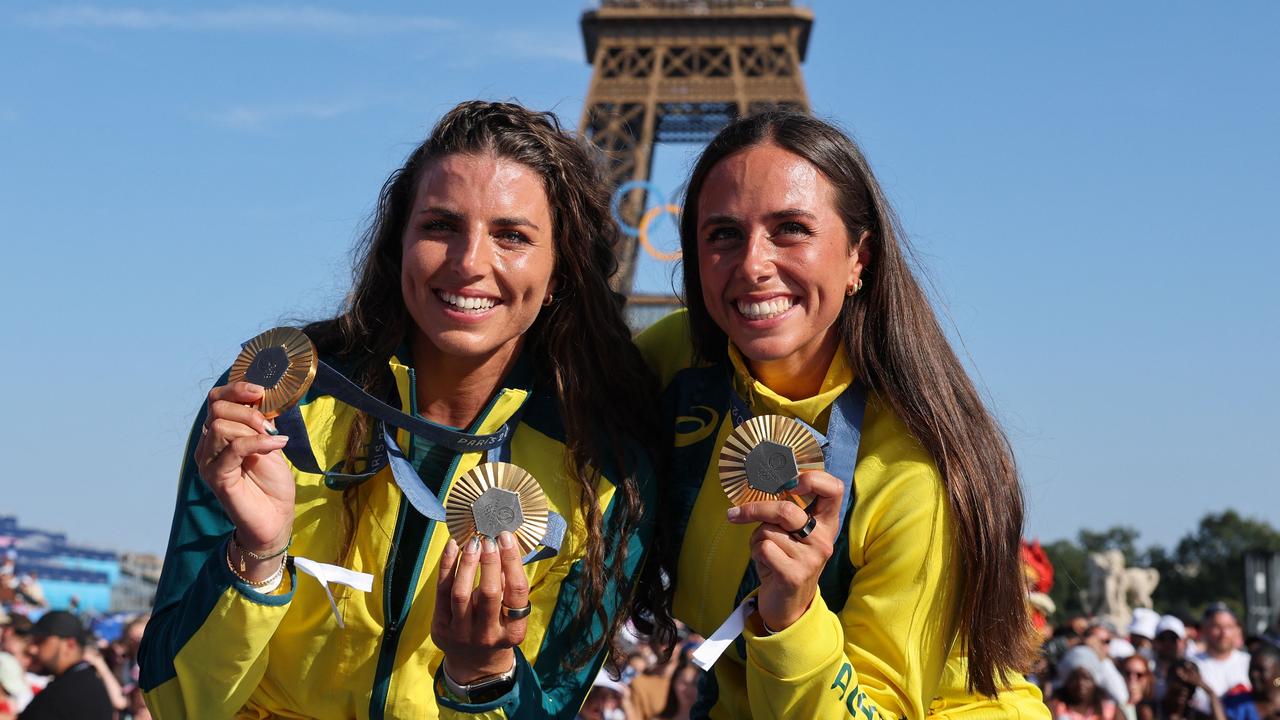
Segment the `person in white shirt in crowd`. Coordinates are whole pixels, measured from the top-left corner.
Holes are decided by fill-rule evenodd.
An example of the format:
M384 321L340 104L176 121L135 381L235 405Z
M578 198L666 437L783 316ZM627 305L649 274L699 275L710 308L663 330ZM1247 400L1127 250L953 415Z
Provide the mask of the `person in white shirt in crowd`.
M1204 684L1220 698L1226 695L1250 690L1249 673L1250 655L1239 649L1243 643L1241 628L1234 614L1224 603L1214 603L1206 610L1201 622L1200 637L1203 649L1189 654L1189 659L1198 666ZM1202 691L1198 691L1192 702L1194 708L1207 713L1210 707L1209 699Z

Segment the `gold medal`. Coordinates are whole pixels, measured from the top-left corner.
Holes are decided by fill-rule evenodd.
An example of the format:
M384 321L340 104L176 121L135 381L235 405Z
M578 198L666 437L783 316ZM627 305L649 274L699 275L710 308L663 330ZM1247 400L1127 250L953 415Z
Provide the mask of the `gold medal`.
M480 464L466 473L453 484L445 504L446 523L452 537L462 547L476 535L495 539L503 531L511 532L518 542L522 555L530 554L544 537L548 523L548 502L543 490L531 474L514 464L498 462Z
M281 327L269 330L255 337L246 343L231 368L227 382L245 381L265 387L265 393L259 409L266 418L270 419L278 416L302 399L316 376L318 365L317 353L311 340L297 328Z
M752 502L786 499L803 506L807 504L804 499L792 494L786 487L803 471L824 469L822 451L812 433L799 421L780 415L765 415L751 418L737 427L728 437L719 455L719 475L721 486L735 507Z

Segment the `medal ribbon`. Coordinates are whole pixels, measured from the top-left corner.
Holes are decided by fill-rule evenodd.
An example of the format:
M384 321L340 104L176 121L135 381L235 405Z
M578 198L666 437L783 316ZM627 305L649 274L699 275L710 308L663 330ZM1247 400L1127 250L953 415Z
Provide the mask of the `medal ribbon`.
M840 479L844 485L837 534L843 531L845 516L852 500L853 478L858 452L867 398L866 388L855 379L832 405L826 435L801 419L793 418L813 434L821 447L826 472ZM755 608L755 599L748 596L761 584L754 561L749 560L735 600L736 608L711 636L721 640L694 662L705 670L709 669L731 643L740 642L745 619ZM731 418L735 428L753 417L754 413L733 387L730 374L725 375L730 405ZM745 658L745 647L739 647L739 653Z
M377 419L377 430L372 437L366 473L349 474L323 470L318 464L299 408L295 405L275 419L276 429L290 439L282 450L293 466L304 472L322 475L329 486L341 488L368 479L389 465L396 485L414 508L426 518L440 522L445 521L445 510L440 500L425 484L399 447L387 426L393 426L460 453L485 452L487 462L509 462L511 455L510 443L523 411L523 405L493 434L473 435L408 414L371 395L323 361L318 361L317 373L312 388L321 395L328 395ZM540 543L543 547L525 557L525 563L557 554L566 530L566 522L553 510L549 515L547 531Z

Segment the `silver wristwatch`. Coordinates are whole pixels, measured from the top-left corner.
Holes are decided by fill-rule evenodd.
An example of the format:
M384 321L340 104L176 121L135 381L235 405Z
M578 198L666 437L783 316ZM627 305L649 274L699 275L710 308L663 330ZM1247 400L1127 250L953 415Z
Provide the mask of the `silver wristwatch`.
M516 665L513 658L513 665L508 671L480 678L468 684L460 684L453 680L442 665L441 670L447 691L453 700L470 704L486 702L497 699L508 692L514 682L516 671Z

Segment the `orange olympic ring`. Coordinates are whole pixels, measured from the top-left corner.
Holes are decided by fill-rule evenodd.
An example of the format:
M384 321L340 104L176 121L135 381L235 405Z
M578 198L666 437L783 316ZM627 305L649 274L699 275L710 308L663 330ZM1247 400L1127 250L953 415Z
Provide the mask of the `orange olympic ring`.
M682 254L680 250L672 252L665 252L658 249L650 242L648 230L650 224L653 220L664 212L669 213L676 219L682 209L677 205L673 204L654 206L644 213L638 225L639 233L638 237L646 252L659 261L668 261L680 259Z

